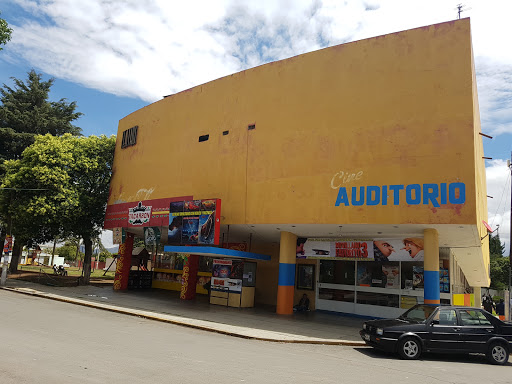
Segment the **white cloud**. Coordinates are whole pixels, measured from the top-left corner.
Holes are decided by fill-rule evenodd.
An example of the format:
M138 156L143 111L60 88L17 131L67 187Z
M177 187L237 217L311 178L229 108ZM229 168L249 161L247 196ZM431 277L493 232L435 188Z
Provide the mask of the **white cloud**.
M103 230L101 234L101 239L102 245L106 248L110 248L114 247L113 240L113 232L110 230Z
M19 55L41 70L51 75L114 94L138 97L150 102L172 93L245 69L270 61L281 59L327 46L454 19L457 14L454 4L449 4L444 0L420 1L402 0L341 2L336 0L313 0L193 1L187 2L116 0L106 2L98 0L14 0L34 17L13 25L15 32L6 52ZM494 85L500 71L498 63L512 63L512 50L507 49L507 36L512 35L512 28L506 19L512 8L512 2L498 1L490 5L475 4L465 15L472 15L473 37L478 66L483 65L481 91L486 112L493 110L485 98L494 96L486 89ZM509 131L510 125L503 124L500 131Z
M488 198L488 221L494 231L497 227L501 239L506 245L505 255L509 255L510 229L511 200L510 187L510 171L505 160L491 160L486 168L487 186L487 194L493 198Z

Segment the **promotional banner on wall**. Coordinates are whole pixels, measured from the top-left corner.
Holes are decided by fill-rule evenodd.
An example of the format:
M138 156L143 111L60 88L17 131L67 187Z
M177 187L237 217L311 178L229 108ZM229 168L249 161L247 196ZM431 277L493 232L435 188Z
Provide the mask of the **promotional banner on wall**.
M220 199L209 199L205 200L192 200L171 202L169 210L169 221L168 244L173 245L201 244L204 245L218 245L220 236Z
M212 267L211 290L228 290L231 292L235 292L240 293L242 288L243 268L243 262L236 260L230 260L214 259Z
M306 238L298 238L296 258L319 258L328 259L333 258L347 260L360 260L385 262L388 261L423 261L423 254L424 242L422 238L417 238L407 237L402 239L380 240L341 240Z
M124 229L120 227L116 227L112 229L113 233L113 244L121 244L124 242L123 239L123 233Z
M10 255L10 254L12 251L14 238L10 235L6 235L4 242L3 250L3 254L6 255Z

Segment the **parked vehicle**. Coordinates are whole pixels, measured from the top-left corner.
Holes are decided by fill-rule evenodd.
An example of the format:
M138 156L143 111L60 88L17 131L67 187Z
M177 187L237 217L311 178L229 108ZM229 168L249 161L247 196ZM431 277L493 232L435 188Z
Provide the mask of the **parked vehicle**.
M462 353L483 353L491 363L502 365L507 363L512 341L512 324L503 322L483 309L470 307L442 306L436 306L421 304L413 307L396 319L373 320L365 322L360 334L366 344L378 349L399 354L404 359L418 359L423 352Z

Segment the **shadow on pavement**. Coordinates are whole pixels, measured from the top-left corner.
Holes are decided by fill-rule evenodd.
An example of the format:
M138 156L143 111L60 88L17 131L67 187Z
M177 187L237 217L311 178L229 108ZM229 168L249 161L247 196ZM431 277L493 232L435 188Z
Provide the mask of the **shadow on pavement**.
M488 365L489 363L484 354L464 354L460 353L452 354L432 353L430 352L422 354L422 355L419 361L439 361L451 363L460 363L483 364ZM392 353L383 351L373 348L355 347L354 350L371 358L380 359L387 359L402 360L397 353ZM505 366L512 366L512 363L508 362Z

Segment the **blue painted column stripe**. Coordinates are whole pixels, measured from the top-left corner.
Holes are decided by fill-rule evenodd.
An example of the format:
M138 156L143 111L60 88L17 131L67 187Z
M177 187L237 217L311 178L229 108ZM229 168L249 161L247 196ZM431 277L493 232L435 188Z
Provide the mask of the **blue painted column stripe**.
M439 274L439 271L430 271L424 270L424 300L440 300Z
M293 264L289 263L280 263L279 266L279 274L278 285L281 286L294 286L295 282L295 268L296 264L294 262Z

